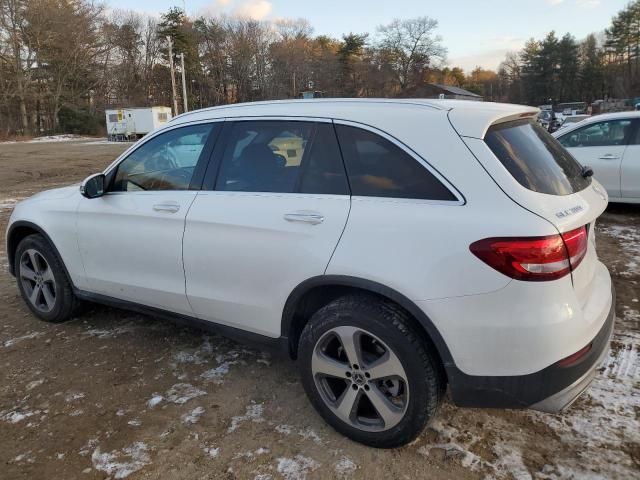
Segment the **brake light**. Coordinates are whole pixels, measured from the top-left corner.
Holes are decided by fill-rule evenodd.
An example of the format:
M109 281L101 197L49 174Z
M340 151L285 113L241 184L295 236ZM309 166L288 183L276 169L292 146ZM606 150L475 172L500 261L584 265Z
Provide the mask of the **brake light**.
M585 226L562 234L540 237L530 237L518 238L508 237L484 239L473 243L470 247L471 252L487 264L498 271L512 278L527 281L545 281L559 279L568 274L580 264L587 252L587 232Z

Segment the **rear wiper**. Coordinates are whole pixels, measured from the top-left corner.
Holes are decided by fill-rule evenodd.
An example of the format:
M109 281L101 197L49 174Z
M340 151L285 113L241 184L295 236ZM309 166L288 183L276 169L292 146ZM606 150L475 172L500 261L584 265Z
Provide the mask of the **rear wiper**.
M592 168L590 166L586 166L586 165L582 167L581 171L581 175L583 178L587 178L593 176L594 173Z

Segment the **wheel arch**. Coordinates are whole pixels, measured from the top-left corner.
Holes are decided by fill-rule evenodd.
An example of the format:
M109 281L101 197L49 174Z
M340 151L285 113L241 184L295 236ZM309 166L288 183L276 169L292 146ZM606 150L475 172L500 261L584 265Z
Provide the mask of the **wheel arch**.
M297 358L298 339L304 327L313 313L323 306L335 299L350 293L367 293L392 302L405 310L414 321L418 329L423 333L425 340L431 344L440 360L440 364L446 371L455 366L450 352L440 333L426 314L413 302L404 295L393 289L377 282L357 277L338 275L322 275L305 280L294 289L287 299L283 312L281 334L288 339L289 354L293 359Z
M23 239L32 234L41 234L50 245L64 269L64 271L71 284L73 284L69 273L57 247L50 237L40 226L28 221L15 221L9 228L7 235L7 254L9 266L9 272L14 276L16 275L15 268L15 254L18 246Z

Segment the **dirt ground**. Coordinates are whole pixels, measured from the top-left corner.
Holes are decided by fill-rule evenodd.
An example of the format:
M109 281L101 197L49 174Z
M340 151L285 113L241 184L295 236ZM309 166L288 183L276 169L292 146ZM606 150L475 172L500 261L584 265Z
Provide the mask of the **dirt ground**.
M640 479L640 206L610 206L597 225L598 252L612 273L618 293L616 330L611 353L591 389L566 413L557 416L524 411L458 409L447 402L431 425L411 446L382 452L355 444L332 431L311 408L300 385L295 364L225 339L148 317L99 306L68 323L53 326L36 320L25 306L9 273L3 242L0 251L0 479L143 478L182 479L210 478L245 479L362 478L437 479L507 478L522 479ZM0 230L4 232L14 202L40 190L81 181L87 175L101 170L129 145L82 139L75 141L0 144Z

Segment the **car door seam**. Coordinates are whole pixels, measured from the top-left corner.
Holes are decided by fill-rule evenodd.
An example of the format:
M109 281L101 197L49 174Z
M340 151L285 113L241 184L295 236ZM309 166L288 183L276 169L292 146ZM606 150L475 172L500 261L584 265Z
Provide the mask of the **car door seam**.
M183 273L184 289L185 297L191 311L195 316L195 312L189 300L187 289L187 277L185 264L184 253L184 247L186 232L187 221L191 207L192 207L200 193L200 191L197 191L188 207L184 217L182 237L181 240L181 260Z
M348 199L349 205L348 212L341 232L335 245L328 261L325 267L323 274L326 274L332 259L335 254L348 225L352 206L352 198L350 195Z

